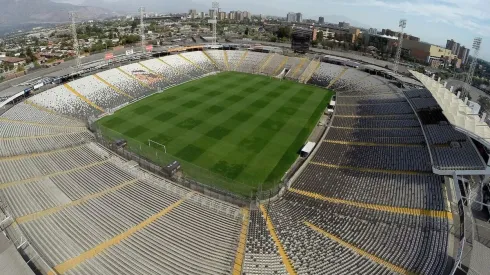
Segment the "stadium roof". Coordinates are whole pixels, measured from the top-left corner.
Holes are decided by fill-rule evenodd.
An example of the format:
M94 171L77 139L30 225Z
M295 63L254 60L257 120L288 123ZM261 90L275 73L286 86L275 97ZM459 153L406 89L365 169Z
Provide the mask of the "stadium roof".
M26 263L13 244L8 240L4 234L0 234L0 269L3 274L13 274L20 275L24 274L29 275L34 273Z
M355 62L351 59L345 58L331 55L325 55L322 57L334 60L344 61Z
M389 39L394 40L398 40L398 37L385 35L373 34L370 35L375 36Z
M367 69L375 70L380 71L386 74L390 75L395 78L402 82L414 85L421 86L422 86L422 83L421 83L417 80L402 75L396 74L392 71L388 69L378 66L370 64L364 64L363 67Z
M490 269L490 248L484 245L477 241L475 241L473 245L474 250L471 255L470 268L470 270L468 274L489 274L487 273Z

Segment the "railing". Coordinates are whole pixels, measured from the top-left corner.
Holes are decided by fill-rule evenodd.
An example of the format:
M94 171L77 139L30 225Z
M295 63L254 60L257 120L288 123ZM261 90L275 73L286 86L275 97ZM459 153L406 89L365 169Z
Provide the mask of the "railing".
M175 161L179 162L181 167L181 177L171 179L177 181L187 187L193 186L193 189L203 193L213 192L231 198L224 201L239 201L248 204L251 198L257 198L261 200L276 195L285 184L281 179L267 184L259 183L256 184L237 181L226 177L165 152L161 147L153 143L143 142L126 136L118 132L103 126L98 123L93 123L91 128L95 131L98 142L125 158L138 162L140 166L156 174L168 177L163 171L161 167L169 164ZM127 145L123 148L117 148L112 142L119 139L126 139Z
M24 100L35 95L43 92L57 86L52 84L47 84L49 85L45 85L40 88L36 90L33 90L27 95L22 91L8 98L1 102L0 103L0 115L4 113L6 111L12 106L10 105Z
M15 222L12 213L9 208L5 203L5 198L0 194L0 211L6 218L10 220L9 224L4 226L4 222L5 220L0 223L0 230L4 232L6 236L12 243L16 248L19 253L23 258L28 266L37 274L42 273L46 273L57 274L48 263L44 259L35 247L30 243L28 238L24 234L19 226L12 226Z

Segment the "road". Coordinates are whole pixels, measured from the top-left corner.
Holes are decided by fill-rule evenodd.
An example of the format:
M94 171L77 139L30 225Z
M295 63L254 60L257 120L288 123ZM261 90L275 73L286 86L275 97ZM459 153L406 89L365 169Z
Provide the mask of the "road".
M0 96L2 95L1 91L7 90L9 88L16 85L27 81L32 79L48 75L58 71L66 70L75 65L76 60L74 59L62 63L58 65L53 67L40 69L27 74L27 75L10 80L0 83ZM98 60L103 60L105 56L105 52L89 55L81 59L83 64ZM125 54L126 48L115 51L111 51L116 55Z
M490 98L490 96L483 91L472 86L470 86L468 90L471 100L477 102L480 96ZM465 85L465 82L458 80L452 79L448 79L447 82L448 82L447 87L448 89L452 86L456 89Z
M53 67L40 69L27 74L27 75L0 83L0 97L12 94L19 91L16 91L20 89L9 89L12 87L26 81L55 73L64 70L68 70L75 65L76 60L73 59L62 63ZM389 62L375 59L371 57L360 55L354 52L345 52L314 48L311 48L311 51L321 54L327 54L351 59L383 67L387 65L391 68L393 64ZM233 43L240 44L260 44L290 49L291 45L288 43L276 43L260 41L248 41L238 40ZM104 59L106 52L103 52L84 57L82 60L82 64ZM125 51L129 48L125 48L114 51L107 51L112 53L116 56L117 55L125 54ZM407 67L399 66L399 72L404 73L408 73ZM138 52L139 47L135 45L134 49L135 53ZM188 46L195 43L187 43L186 46Z

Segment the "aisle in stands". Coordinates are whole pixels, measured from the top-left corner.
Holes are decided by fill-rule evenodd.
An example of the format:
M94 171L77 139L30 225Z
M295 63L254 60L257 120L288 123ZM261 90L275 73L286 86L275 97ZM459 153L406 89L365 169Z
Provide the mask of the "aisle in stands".
M204 52L191 52L144 61L116 68L51 89L15 106L0 117L0 143L7 148L0 157L0 196L10 208L19 227L50 267L60 274L229 274L233 271L244 274L388 274L395 273L442 274L447 260L448 220L441 178L431 173L432 164L422 128L405 97L386 80L357 70L311 60L252 52L208 50ZM222 69L275 76L286 68L291 69L285 77L337 90L337 106L331 127L311 161L279 200L248 211L194 192L133 166L93 141L93 135L84 128L86 119L161 90ZM456 140L464 142L462 137L453 134L449 141L437 136L430 139L431 145Z

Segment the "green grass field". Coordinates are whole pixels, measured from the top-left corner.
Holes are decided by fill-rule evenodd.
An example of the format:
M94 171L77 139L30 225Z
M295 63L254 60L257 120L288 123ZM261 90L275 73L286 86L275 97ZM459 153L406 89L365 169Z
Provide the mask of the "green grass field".
M137 141L146 146L150 139L165 145L168 154L184 161L182 167L184 172L206 184L211 184L238 194L247 196L262 183L264 191L278 183L297 157L298 150L302 147L330 99L332 93L324 89L289 81L273 79L269 77L232 72L226 72L187 83L170 89L137 102L99 120L97 124L114 131L106 131L105 134L118 132L111 138L125 137L130 145L135 148ZM211 175L216 174L224 180L214 180L202 175L204 170L209 170Z

